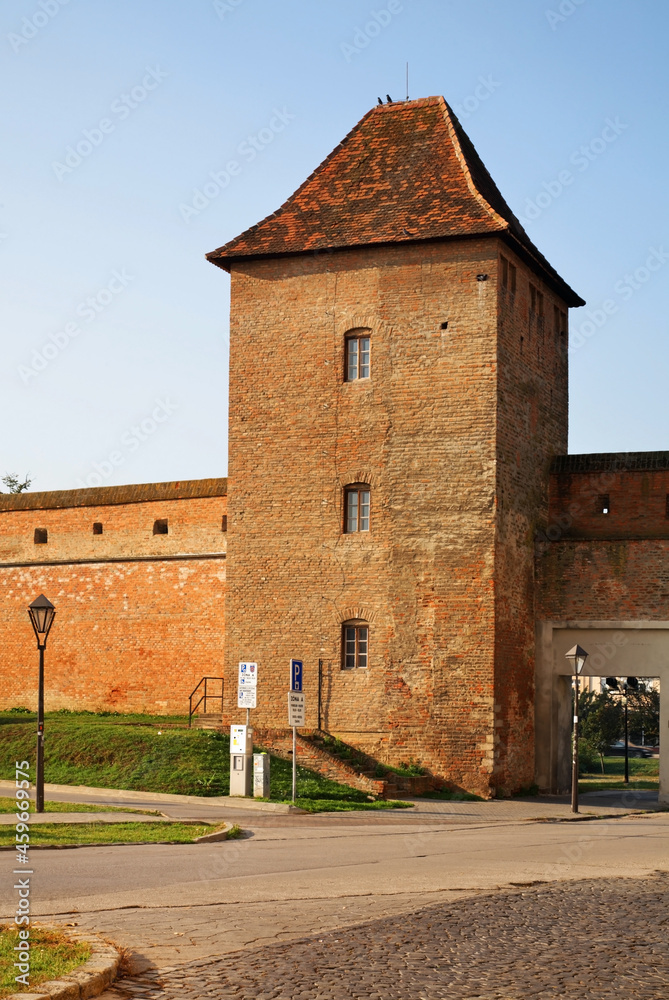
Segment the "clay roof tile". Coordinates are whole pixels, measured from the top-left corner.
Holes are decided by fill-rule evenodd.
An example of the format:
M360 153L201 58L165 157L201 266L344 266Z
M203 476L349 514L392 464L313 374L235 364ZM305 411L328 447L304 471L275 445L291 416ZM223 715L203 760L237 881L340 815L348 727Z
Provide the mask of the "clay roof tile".
M235 260L354 247L495 234L501 235L553 285L569 305L584 304L538 251L507 204L444 97L431 98L374 106L285 203L275 212L207 256L211 262L227 270Z

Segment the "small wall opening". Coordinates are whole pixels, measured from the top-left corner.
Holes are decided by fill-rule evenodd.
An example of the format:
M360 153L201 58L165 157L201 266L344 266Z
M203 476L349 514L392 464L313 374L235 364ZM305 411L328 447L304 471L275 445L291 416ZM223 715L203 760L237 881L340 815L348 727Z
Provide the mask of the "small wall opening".
M34 544L48 544L48 532L46 528L36 528L34 531Z
M611 509L610 504L610 496L607 494L603 495L599 495L597 499L597 514L609 515Z
M92 530L94 535L99 535L103 534L103 524L100 522L94 522Z
M158 519L154 522L153 531L154 535L168 535L168 519Z

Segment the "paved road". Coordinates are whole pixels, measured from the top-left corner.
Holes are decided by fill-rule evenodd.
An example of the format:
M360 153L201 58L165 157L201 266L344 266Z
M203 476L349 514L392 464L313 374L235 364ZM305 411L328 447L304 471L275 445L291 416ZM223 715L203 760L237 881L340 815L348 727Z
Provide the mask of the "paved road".
M577 823L534 823L506 821L466 826L444 820L439 824L373 825L323 824L306 815L301 828L279 826L287 817L277 817L275 828L257 828L248 839L215 844L108 847L40 851L33 853L33 914L99 931L133 950L136 971L224 955L249 946L263 946L409 912L430 903L449 903L472 893L487 893L523 882L617 876L642 877L658 869L669 869L669 813Z
M666 872L646 879L603 879L544 885L447 903L278 946L263 947L123 981L99 1000L127 1000L141 996L147 1000L202 1000L271 1000L434 1000L447 997L453 1000L585 1000L665 1000L669 994L669 957L666 941L669 895L669 879Z

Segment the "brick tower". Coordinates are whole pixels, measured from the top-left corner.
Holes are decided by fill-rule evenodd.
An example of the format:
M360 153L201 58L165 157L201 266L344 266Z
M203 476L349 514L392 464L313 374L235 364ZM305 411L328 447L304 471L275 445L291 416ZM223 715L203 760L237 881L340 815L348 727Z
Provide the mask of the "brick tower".
M510 793L534 779L534 533L546 516L549 463L567 448L567 308L584 304L536 249L508 207L444 98L435 97L374 107L278 211L207 257L231 274L231 321L226 676L232 719L242 721L234 706L238 660L257 659L261 676L254 725L285 728L289 657L304 659L308 728L327 731L391 764L414 759L454 785L486 795Z

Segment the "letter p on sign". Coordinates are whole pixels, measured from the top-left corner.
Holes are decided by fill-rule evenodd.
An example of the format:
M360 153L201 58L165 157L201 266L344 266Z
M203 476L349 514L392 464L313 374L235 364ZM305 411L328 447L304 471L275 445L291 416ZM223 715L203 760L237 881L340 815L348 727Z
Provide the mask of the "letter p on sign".
M290 659L290 671L291 685L290 690L300 692L302 691L303 668L303 661L295 659Z

